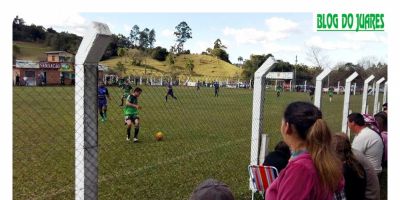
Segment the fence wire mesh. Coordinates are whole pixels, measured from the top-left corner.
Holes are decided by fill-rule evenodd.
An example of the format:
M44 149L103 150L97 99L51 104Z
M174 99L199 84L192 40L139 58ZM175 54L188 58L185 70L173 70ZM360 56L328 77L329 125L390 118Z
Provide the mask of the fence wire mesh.
M75 188L76 168L75 157L83 156L75 153L75 127L76 121L82 119L94 133L98 126L97 138L84 137L85 147L89 157L97 158L98 164L87 163L82 169L87 169L88 176L98 171L98 179L93 179L98 188L89 188L88 192L100 199L188 199L194 188L205 179L212 178L220 180L229 185L236 199L251 199L247 167L250 161L252 106L252 91L249 87L251 81L228 77L217 77L172 79L167 76L143 76L132 74L126 77L133 90L138 86L143 90L137 102L143 108L139 111L140 125L137 142L127 141L127 129L123 112L126 102L123 86L125 79L99 77L87 82L97 91L98 81L104 82L110 97L107 101L107 110L104 118L99 115L97 93L93 93L90 98L96 98L97 103L85 102L81 112L74 109L76 92L84 89L74 87L75 80L67 83L51 85L44 83L25 86L24 82L13 87L13 191L15 199L75 199ZM270 138L269 149L273 149L274 145L281 140L280 125L284 109L291 101L311 101L309 93L303 90L296 90L292 92L285 90L278 96L273 81L267 81L264 112L264 131ZM340 131L343 102L343 95L335 94L333 102L329 101L328 95L324 92L321 105L326 121L334 132ZM361 94L351 97L351 109L358 112L361 108ZM171 84L175 98L168 96L168 84ZM156 140L156 132L162 132L164 137L160 142ZM94 155L90 148L98 149L98 155ZM368 104L370 105L373 98L369 95ZM135 135L133 126L130 135ZM93 116L86 112L97 112ZM84 185L94 185L85 181ZM218 82L219 90L214 89Z

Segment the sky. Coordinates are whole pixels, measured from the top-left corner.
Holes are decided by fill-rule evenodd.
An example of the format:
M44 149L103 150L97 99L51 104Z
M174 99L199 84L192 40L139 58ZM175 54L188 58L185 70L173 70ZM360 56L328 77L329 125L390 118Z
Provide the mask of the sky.
M175 44L176 38L173 34L175 27L184 20L192 30L192 39L187 40L184 47L194 53L200 53L213 46L214 41L219 38L226 47L231 63L237 63L240 56L248 60L251 54L265 54L272 53L276 59L280 59L294 64L297 56L298 64L314 65L308 54L311 46L319 47L324 58L324 67L334 67L337 63L350 62L356 63L365 57L376 62L387 62L388 58L387 37L387 32L316 32L313 23L313 13L203 13L130 13L119 12L115 13L97 12L77 12L66 15L52 15L46 18L45 13L39 15L28 13L20 16L29 24L42 25L47 28L51 27L58 31L68 31L82 36L85 31L84 27L92 21L104 22L108 25L112 33L128 36L133 26L138 25L141 30L145 28L154 29L156 33L156 39L155 46L161 46L168 49Z

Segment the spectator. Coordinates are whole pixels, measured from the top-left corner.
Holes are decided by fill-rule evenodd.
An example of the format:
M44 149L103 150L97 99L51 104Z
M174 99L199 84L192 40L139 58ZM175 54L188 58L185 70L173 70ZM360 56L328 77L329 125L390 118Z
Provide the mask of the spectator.
M384 147L384 153L383 157L382 166L385 167L387 166L387 138L388 140L387 131L387 113L383 111L380 112L374 115L375 121L381 137L383 141Z
M275 147L274 151L270 152L265 158L263 165L268 166L274 166L279 172L286 167L286 164L287 166L291 154L289 146L283 141L280 141Z
M354 149L352 151L356 158L360 163L363 167L366 173L366 181L365 200L379 200L380 198L380 186L378 177L376 173L375 172L374 168L368 159L360 152Z
M310 100L313 101L314 99L314 97L315 89L312 85L309 90L309 92Z
M343 163L343 173L345 180L345 195L347 200L365 199L366 183L366 172L361 164L356 158L352 151L350 141L345 134L341 133L337 133L333 138L333 143L337 153L338 153L339 157Z
M15 82L16 86L19 86L20 84L20 77L18 73L17 73L15 78L16 82L16 84Z
M359 113L353 113L348 116L348 126L355 135L354 139L352 143L352 148L357 150L364 154L369 161L370 161L374 168L377 174L381 173L382 169L381 164L384 146L381 137L374 131L369 128L365 122L363 115Z
M332 199L335 193L344 189L344 181L341 168L342 166L341 162L334 151L331 145L332 135L326 123L322 118L322 113L317 107L310 103L304 102L294 102L289 104L284 113L281 126L281 133L284 140L291 149L291 157L287 166L280 172L278 177L271 185L267 191L266 199L270 200L281 199Z
M190 200L234 200L233 194L227 185L223 183L213 179L208 179L202 183L196 187L196 188L191 195Z
M379 134L380 132L377 124L375 120L374 116L367 114L362 114L363 117L365 122L365 125L372 130Z
M384 103L382 106L384 112L387 114L387 103Z
M26 76L23 77L24 83L25 84L23 85L28 86L28 77Z

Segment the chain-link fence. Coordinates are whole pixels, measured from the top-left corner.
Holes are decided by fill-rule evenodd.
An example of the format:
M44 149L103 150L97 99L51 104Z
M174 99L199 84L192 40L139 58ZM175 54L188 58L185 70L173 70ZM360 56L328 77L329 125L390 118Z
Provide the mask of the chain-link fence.
M80 120L88 125L88 129L96 130L94 126L98 126L98 139L92 137L84 138L85 149L93 148L98 150L98 166L81 165L82 169L98 170L98 181L96 177L94 184L98 183L98 194L99 199L187 199L197 184L208 178L214 178L227 183L234 193L236 199L247 199L251 197L248 185L248 177L247 166L250 160L251 125L252 115L252 91L249 80L240 80L230 77L199 77L171 79L166 76L147 76L131 74L124 79L120 78L113 80L92 74L92 80L86 80L89 85L96 86L105 80L108 91L107 108L102 117L98 114L98 93L88 94L92 102L85 102L80 111L78 106L74 112L76 91L84 91L78 85L42 84L13 87L13 190L15 199L71 199L75 197L75 167L79 168L79 163L75 163L75 157L79 157L75 151L76 141L76 123ZM272 149L276 143L282 139L280 135L280 126L283 110L291 101L311 101L309 92L284 90L278 97L275 85L266 86L264 121L264 132L270 136L269 148ZM126 105L125 85L132 86L131 93L137 86L143 90L138 98L140 125L137 142L127 141L127 128L125 124L124 111ZM340 132L343 103L343 95L335 94L330 102L328 94L323 93L321 108L329 125L334 132ZM350 98L350 109L358 112L361 108L361 93ZM158 132L163 132L164 139L158 142L154 136ZM372 106L374 98L368 97L368 105ZM131 131L132 138L134 134L134 125ZM167 90L173 89L173 96ZM92 191L95 196L97 191Z

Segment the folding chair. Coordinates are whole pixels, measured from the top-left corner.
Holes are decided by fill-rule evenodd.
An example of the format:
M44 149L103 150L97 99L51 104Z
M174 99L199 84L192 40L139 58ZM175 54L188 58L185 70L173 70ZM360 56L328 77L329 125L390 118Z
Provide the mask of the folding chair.
M252 191L252 200L254 199L254 195L257 191L258 192L262 195L264 200L265 193L267 189L278 176L278 171L275 167L271 166L255 165L249 165L248 168L249 173L251 181L250 188Z

